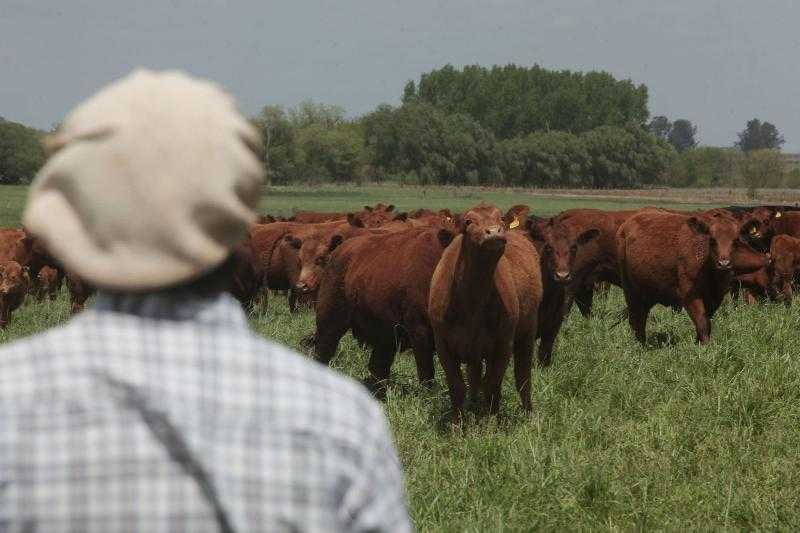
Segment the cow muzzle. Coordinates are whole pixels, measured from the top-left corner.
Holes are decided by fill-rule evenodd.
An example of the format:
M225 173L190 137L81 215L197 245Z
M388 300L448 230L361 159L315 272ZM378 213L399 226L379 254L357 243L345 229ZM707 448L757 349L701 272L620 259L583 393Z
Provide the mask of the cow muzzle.
M725 258L724 260L723 258L717 260L717 268L721 270L730 270L732 267L730 259Z
M563 283L569 282L572 278L571 272L567 270L557 270L554 274L554 278L556 282Z

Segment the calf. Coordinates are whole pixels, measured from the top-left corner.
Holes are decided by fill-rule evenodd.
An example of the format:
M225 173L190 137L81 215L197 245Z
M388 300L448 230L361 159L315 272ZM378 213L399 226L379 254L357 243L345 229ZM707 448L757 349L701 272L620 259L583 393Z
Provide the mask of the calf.
M35 280L32 284L32 288L37 301L41 301L46 297L50 300L55 300L63 282L63 272L55 267L45 265L39 271L35 278Z
M800 274L800 239L786 235L778 235L772 241L770 252L774 262L772 266L773 273L773 277L772 281L774 288L787 305L790 305L793 295L793 289L792 285L798 281L798 274Z
M17 262L7 261L0 261L0 328L7 327L12 312L22 305L29 289L31 282L28 270Z
M650 209L646 209L621 224L617 237L620 276L628 308L630 326L641 343L646 342L645 325L650 309L657 304L685 309L695 325L698 340L702 345L710 340L711 320L730 286L733 274L732 254L741 230L740 224L729 214L719 213L691 216Z
M618 229L625 221L638 212L638 210L605 211L596 209L574 209L565 211L553 217L555 223L570 228L576 236L593 229L599 232L592 241L578 250L572 270L573 274L566 297L565 313L568 313L574 300L584 318L591 315L595 285L601 283L622 286L619 277L616 238Z
M453 423L460 422L466 391L460 363L467 363L471 399L478 401L480 387L492 413L497 413L500 407L502 380L513 353L516 387L525 411L531 410L530 389L532 352L537 330L537 314L543 296L539 257L534 246L522 232L507 231L500 210L491 205L481 204L466 212L461 219L460 233L445 250L433 274L428 301L428 309L440 361L445 373L453 407ZM484 360L486 364L486 376L482 377Z
M85 309L85 302L96 292L96 288L86 281L80 278L77 274L67 271L66 270L65 275L66 284L70 295L71 306L70 310L71 314L77 314Z
M434 377L433 357L434 342L428 314L428 297L431 277L444 249L454 237L455 229L451 224L436 228L416 228L401 232L360 236L349 240L336 249L322 275L316 306L315 354L318 360L328 365L334 355L341 337L350 329L358 341L372 348L368 365L371 376L378 386L377 393L382 394L397 351L413 348L420 383L430 383Z
M540 339L538 358L540 365L547 366L551 361L554 342L564 319L568 288L575 276L575 260L579 250L599 236L601 232L595 228L586 229L580 233L572 226L550 219L545 222L533 223L528 224L529 233L539 253L543 289L543 293L538 315L538 330L537 335Z

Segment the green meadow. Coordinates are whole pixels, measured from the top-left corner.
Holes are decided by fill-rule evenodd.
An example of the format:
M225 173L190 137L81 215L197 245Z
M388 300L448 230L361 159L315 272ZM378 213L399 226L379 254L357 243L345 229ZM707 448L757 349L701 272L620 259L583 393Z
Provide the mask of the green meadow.
M468 415L463 432L453 432L442 422L450 406L441 370L437 366L437 386L431 391L418 385L411 355L398 355L385 405L404 467L412 516L420 531L641 530L800 530L800 307L771 304L753 306L727 301L713 321L712 343L702 348L694 343L694 329L687 315L656 307L648 323L648 346L637 344L626 323L617 323L625 302L619 289L596 301L595 315L587 320L573 310L558 339L552 366L533 370L533 413L527 416L520 408L510 371L506 377L500 418ZM295 209L343 211L382 201L406 210L421 207L448 207L459 212L485 199L503 208L519 203L529 204L535 214L549 215L574 206L613 209L655 205L688 209L709 205L644 202L636 199L544 198L530 192L470 189L405 188L397 186L368 186L361 188L271 188L266 191L259 210L275 214L289 214ZM299 341L315 329L312 311L290 314L284 296L272 295L267 306L251 310L251 324L259 333L302 351ZM55 302L35 303L32 299L12 317L10 328L0 332L0 342L8 342L69 320L66 290ZM366 376L367 353L348 335L343 340L333 368L358 380ZM1 187L0 192L0 226L18 226L25 195L24 187Z

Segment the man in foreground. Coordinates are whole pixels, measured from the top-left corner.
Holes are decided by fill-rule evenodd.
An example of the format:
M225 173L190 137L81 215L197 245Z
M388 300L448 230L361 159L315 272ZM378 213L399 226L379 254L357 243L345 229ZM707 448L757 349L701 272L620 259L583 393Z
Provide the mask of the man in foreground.
M228 283L230 249L243 239L254 219L262 176L258 136L236 110L232 99L215 86L178 73L139 71L105 88L71 112L49 144L54 153L32 185L24 223L70 271L101 289L94 306L65 325L0 348L0 531L172 532L231 531L410 531L398 460L383 411L359 385L252 333L237 301L223 292Z

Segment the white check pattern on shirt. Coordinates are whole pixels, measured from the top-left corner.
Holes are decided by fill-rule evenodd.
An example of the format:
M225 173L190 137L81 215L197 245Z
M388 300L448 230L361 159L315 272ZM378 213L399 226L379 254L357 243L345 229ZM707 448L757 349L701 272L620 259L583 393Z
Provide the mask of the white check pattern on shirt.
M65 325L0 348L0 531L80 532L329 531L410 531L411 527L407 512L400 467L384 413L362 386L251 332L239 304L226 294L210 299L158 295L112 296L100 294L96 305Z

